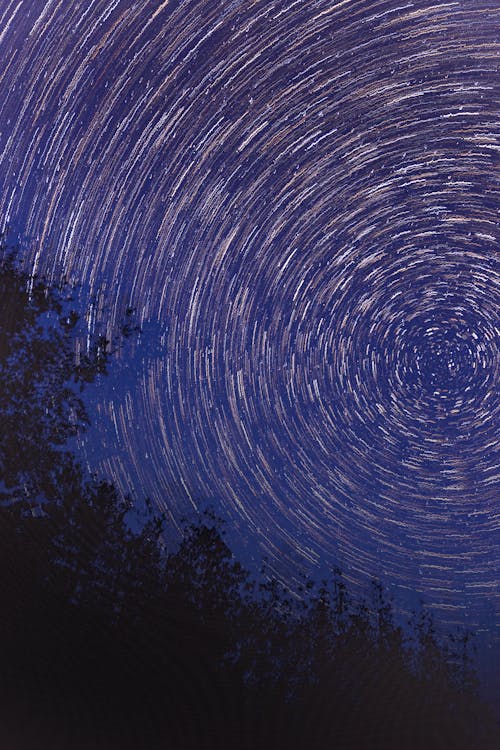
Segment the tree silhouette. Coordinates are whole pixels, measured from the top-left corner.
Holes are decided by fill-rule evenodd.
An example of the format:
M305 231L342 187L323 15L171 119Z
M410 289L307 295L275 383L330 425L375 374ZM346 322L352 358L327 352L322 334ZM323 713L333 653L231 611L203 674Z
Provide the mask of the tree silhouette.
M340 570L318 584L311 579L292 592L265 569L258 581L253 580L226 545L222 521L211 511L185 526L179 547L167 554L162 543L164 522L147 503L142 527L133 529L127 520L134 500L121 494L111 482L87 475L69 443L89 423L81 391L108 370L111 352L104 336L89 337L82 347L80 317L72 308L66 285L54 285L25 271L5 246L0 264L0 744L10 750L115 750L164 748L168 750L262 749L369 750L493 749L499 746L497 728L477 698L469 656L470 633L459 634L444 642L427 612L413 615L406 631L395 622L393 605L379 582L373 581L366 601L352 598ZM126 312L123 336L136 330L131 309Z
M33 511L38 500L56 500L73 462L73 456L65 447L68 441L88 424L88 417L80 394L84 386L106 371L109 355L108 343L102 334L89 340L86 351L78 353L75 348L80 317L69 305L70 300L65 286L56 287L39 277L31 275L19 265L16 250L9 250L3 241L0 246L0 400L2 419L0 430L0 468L2 483L0 499L4 504L10 501L29 502L29 510Z

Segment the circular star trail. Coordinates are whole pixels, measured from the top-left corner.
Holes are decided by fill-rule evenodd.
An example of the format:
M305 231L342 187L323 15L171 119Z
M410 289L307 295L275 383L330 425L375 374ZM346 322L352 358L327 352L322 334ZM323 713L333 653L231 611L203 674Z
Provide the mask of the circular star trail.
M374 575L424 595L449 622L458 621L486 601L498 613L499 368L498 183L498 10L486 2L379 0L112 1L4 0L0 5L0 220L18 226L28 238L34 267L56 274L63 270L108 303L112 323L129 302L137 307L147 342L136 348L132 376L99 402L95 419L100 434L101 467L123 486L135 483L177 522L189 506L215 497L232 526L268 555L273 569L293 577L303 567L339 562L354 584Z

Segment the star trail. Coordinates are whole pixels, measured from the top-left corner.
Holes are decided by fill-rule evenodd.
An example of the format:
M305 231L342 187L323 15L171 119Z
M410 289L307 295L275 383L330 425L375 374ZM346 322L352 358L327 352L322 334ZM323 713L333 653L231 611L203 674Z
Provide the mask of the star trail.
M0 1L0 223L21 228L34 268L76 279L88 295L107 301L110 332L126 304L135 306L146 333L134 352L133 375L96 403L94 421L101 443L86 447L104 472L121 486L139 488L175 521L208 498L215 498L234 531L269 557L271 567L289 580L314 566L340 564L355 585L376 574L402 589L421 593L445 623L478 622L486 615L499 623L499 414L500 324L498 163L500 14L494 3L386 0L105 1L4 0Z

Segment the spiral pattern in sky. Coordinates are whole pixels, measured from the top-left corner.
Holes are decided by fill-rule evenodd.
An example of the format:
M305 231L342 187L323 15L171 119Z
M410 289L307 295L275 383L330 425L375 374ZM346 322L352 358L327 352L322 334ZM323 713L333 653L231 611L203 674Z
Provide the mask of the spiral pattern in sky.
M271 568L293 579L303 569L339 564L354 585L375 574L404 590L421 592L446 622L499 620L499 346L498 199L500 11L485 0L233 0L88 0L0 0L0 220L23 233L35 268L55 274L62 270L82 283L82 305L95 294L106 302L111 327L129 303L136 306L145 335L113 387L105 386L93 417L99 436L87 450L114 481L148 495L177 523L188 508L215 497L233 532L269 556Z

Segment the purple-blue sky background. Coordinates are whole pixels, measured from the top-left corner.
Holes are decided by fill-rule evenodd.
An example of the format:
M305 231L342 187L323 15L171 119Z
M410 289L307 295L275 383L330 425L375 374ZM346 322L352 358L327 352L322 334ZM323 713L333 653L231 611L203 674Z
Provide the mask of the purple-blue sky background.
M498 273L499 11L489 2L280 0L219 2L0 0L0 224L11 226L35 269L56 277L62 272L81 283L81 309L97 299L87 325L103 319L111 335L127 304L135 306L145 333L130 345L91 400L93 426L81 446L89 464L124 488L149 497L168 514L172 527L210 501L227 521L232 545L249 563L267 554L271 569L293 586L302 573L324 571L338 563L355 589L363 590L371 576L381 577L403 609L424 598L444 628L464 623L479 633L483 662L499 670L499 333L500 287Z

